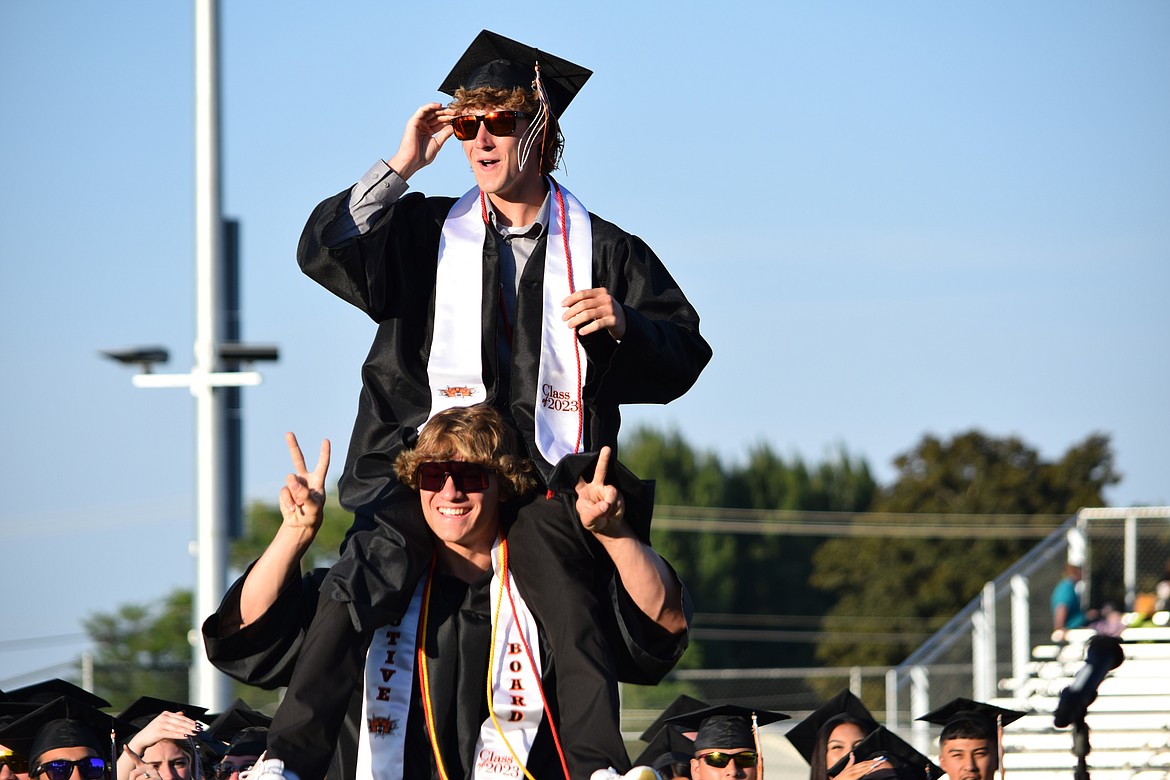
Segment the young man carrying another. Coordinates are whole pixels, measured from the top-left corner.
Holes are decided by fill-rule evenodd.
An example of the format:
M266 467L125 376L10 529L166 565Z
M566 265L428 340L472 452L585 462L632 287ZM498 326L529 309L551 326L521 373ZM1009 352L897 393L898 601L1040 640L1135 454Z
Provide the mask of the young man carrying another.
M430 778L515 778L525 770L537 778L584 778L605 766L581 766L565 753L570 742L619 725L597 721L589 734L567 734L558 715L567 707L554 682L571 671L549 649L545 617L529 599L534 589L518 577L520 564L510 556L511 498L531 489L530 463L517 454L515 437L490 405L444 410L421 433L417 447L398 456L397 469L434 541L436 555L412 595L404 617L365 636L371 651L347 656L340 678L350 681L348 690L316 691L348 703L356 689L362 729L346 736L338 750L357 752L341 761L361 780L426 780ZM298 474L280 496L284 524L267 550L226 598L211 632L219 635L211 651L236 633L259 652L235 661L255 667L288 664L289 626L303 625L305 602L315 595L294 582L300 557L321 524L328 450L312 473L307 471L294 438L289 443ZM622 494L605 482L610 451L604 448L591 480L576 483L576 510L583 528L597 540L616 570L613 610L622 630L609 639L609 653L639 657L654 655L657 635L679 635L685 626L681 585L668 565L652 550L627 516ZM270 732L268 760L262 764L260 778L320 777L333 746L319 744L320 734L337 735L337 726L302 704L295 677L276 717L292 724L280 747Z

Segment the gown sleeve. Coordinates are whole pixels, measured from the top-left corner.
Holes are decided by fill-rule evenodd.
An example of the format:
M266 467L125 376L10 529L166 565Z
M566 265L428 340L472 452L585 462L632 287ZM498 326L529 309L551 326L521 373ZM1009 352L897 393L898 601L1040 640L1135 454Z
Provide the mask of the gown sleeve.
M232 616L238 616L240 595L247 572L234 583L225 596L217 611L204 621L202 631L209 660L222 672L241 682L267 689L272 689L287 685L306 633L316 610L320 584L327 570L318 568L299 579L291 579L280 592L275 603L256 621L242 628L232 630Z

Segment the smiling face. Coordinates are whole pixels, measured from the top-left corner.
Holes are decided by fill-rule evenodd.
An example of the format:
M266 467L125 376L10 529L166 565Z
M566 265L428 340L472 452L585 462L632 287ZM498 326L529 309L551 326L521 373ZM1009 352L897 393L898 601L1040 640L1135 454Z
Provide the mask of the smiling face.
M845 722L836 726L829 734L826 745L826 766L831 768L841 759L847 755L864 739L865 735L861 727L855 723Z
M489 476L489 486L482 491L466 492L456 486L454 477L447 476L438 491L420 489L420 498L424 516L430 529L442 546L456 552L478 554L489 553L499 528L499 512L500 492L498 476L493 471Z

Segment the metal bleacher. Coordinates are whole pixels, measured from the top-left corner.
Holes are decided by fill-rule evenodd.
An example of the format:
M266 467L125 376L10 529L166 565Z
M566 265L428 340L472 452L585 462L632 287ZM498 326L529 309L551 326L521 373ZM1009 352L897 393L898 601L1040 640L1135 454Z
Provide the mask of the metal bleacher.
M1164 627L1167 617L1164 613L1154 617L1164 626L1126 628L1120 636L1126 660L1101 682L1096 700L1089 706L1086 721L1090 730L1091 751L1087 761L1094 780L1170 780L1170 628ZM1085 645L1095 632L1086 628L1068 632L1067 644L1036 646L1030 668L1032 674L1022 680L1011 679L1000 682L1004 694L993 703L1031 713L1007 727L1004 734L1005 768L1013 780L1063 780L1070 777L1076 765L1070 728L1055 729L1052 718L1062 691L1084 665Z

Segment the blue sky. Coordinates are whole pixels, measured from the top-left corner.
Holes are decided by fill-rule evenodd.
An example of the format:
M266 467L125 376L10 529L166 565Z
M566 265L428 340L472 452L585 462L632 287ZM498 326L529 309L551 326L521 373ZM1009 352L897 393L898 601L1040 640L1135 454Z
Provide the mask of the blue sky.
M375 159L393 154L408 114L427 100L467 43L485 26L593 68L595 75L564 117L567 151L561 179L595 212L648 240L698 308L716 356L693 391L668 407L628 409L625 423L679 428L692 443L734 460L759 441L815 461L840 444L890 478L890 459L929 432L945 436L976 426L995 436L1018 435L1052 459L1094 431L1111 435L1124 481L1108 496L1113 504L1170 502L1170 80L1170 5L1160 1L1011 3L853 2L592 3L586 15L546 3L535 20L529 4L338 2L224 1L222 11L224 210L242 221L244 337L281 345L281 363L264 367L265 384L246 390L246 494L273 499L288 468L283 431L345 450L373 324L298 273L294 252L305 218L318 201L349 186ZM98 357L98 349L157 343L171 348L170 372L189 370L194 332L193 5L189 2L5 2L0 5L0 149L0 315L6 355L0 394L0 466L7 479L0 529L6 572L0 626L0 684L75 656L84 641L17 641L80 633L79 617L130 601L151 601L192 579L194 401L182 390L135 390L128 371ZM428 194L459 194L471 185L466 163L453 145L411 183Z

